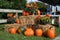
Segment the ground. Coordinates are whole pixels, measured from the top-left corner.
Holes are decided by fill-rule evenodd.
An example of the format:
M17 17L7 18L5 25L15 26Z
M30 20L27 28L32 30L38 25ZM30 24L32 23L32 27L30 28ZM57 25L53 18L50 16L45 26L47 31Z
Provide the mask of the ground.
M0 40L53 40L47 37L41 36L43 37L31 36L25 36L21 33L22 34L17 34L17 33L13 35L3 31L4 30L0 30ZM59 34L60 36L60 28L57 26L55 26L56 30L55 29L56 33L55 32L56 36L55 36L56 38ZM0 28L4 27L4 25L0 24Z

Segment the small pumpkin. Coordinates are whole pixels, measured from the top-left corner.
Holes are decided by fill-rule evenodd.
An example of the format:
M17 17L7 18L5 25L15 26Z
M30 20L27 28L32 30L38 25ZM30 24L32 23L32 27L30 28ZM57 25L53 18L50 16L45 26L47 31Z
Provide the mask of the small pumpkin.
M50 29L48 29L46 33L47 37L52 38L56 37L55 36L55 34L54 30Z
M34 35L34 31L30 28L27 28L25 32L24 33L25 36L33 36Z
M16 15L14 15L13 18L16 18Z
M37 10L36 13L36 15L40 15L41 14L40 10Z
M12 13L8 13L7 16L8 17L12 17L14 15Z
M42 36L42 32L43 33L41 29L36 29L35 31L35 35L38 36Z
M27 13L24 9L22 12L23 17L24 15L25 17Z
M9 33L14 34L16 34L16 28L9 28Z
M15 22L18 24L20 24L20 20L17 18Z

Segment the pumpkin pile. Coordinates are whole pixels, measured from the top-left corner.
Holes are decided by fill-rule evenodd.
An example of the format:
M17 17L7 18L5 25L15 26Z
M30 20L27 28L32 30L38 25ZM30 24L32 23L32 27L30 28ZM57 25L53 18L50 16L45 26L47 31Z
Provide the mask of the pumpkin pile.
M23 28L25 27L20 27L20 29L16 30L16 28L12 27L13 28L9 28L9 33L12 34L16 34L18 30L19 35L21 33L22 33L26 36L34 36L34 35L42 37L41 36L43 35L48 37L52 39L55 37L55 32L52 28L51 26L46 32L42 32L44 31L39 27L35 28L37 29L32 29L32 27L27 27Z

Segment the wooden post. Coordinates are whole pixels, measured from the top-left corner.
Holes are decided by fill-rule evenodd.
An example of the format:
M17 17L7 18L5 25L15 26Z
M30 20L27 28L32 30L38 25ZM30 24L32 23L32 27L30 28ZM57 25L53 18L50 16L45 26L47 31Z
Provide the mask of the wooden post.
M16 16L18 19L18 13L16 11Z
M59 17L59 28L60 26L60 15Z

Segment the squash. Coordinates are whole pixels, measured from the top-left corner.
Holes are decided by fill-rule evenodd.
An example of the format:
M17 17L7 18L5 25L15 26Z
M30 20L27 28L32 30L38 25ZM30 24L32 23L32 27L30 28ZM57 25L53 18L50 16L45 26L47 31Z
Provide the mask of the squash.
M14 34L16 34L16 28L9 28L9 33Z
M55 36L55 31L51 29L48 29L46 33L47 37L52 38L56 37Z
M42 32L43 33L41 29L36 29L35 31L35 35L38 36L42 36Z
M24 31L24 35L27 36L33 36L34 35L34 31L30 28L28 28Z

